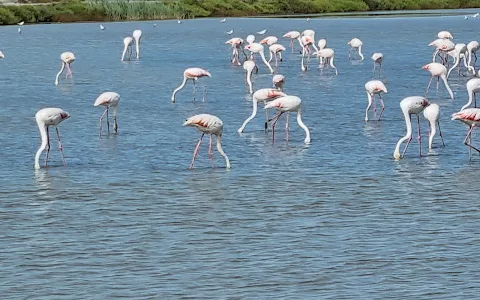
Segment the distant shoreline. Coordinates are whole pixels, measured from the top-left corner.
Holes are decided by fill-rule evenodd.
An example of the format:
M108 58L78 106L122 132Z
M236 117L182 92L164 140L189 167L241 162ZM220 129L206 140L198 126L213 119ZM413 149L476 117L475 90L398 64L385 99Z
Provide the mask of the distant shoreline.
M382 2L383 6L379 7L377 1L369 0L337 0L325 3L314 0L288 0L264 1L260 2L255 0L246 1L238 0L175 0L153 1L129 0L108 0L74 1L52 3L47 0L35 0L35 3L5 3L6 5L0 5L0 25L15 25L23 20L26 24L57 23L94 22L137 21L206 18L224 18L241 17L264 18L313 18L336 17L380 17L440 15L464 15L468 9L474 9L480 7L480 0L473 0L466 4L475 4L475 7L462 7L464 0L459 0L461 7L448 7L454 5L445 0L436 0L434 9L428 0L418 0L416 6L412 8L403 4L402 0L386 0ZM426 1L426 5L422 5L422 1ZM445 10L453 10L447 14ZM387 9L389 8L403 8L401 9ZM458 6L458 1L454 4Z

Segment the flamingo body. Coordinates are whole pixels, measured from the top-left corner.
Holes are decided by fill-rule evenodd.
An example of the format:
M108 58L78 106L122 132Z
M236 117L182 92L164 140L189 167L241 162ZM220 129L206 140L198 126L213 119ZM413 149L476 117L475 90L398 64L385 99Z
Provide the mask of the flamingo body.
M440 128L439 118L440 116L440 108L438 104L434 103L430 103L423 111L424 116L429 122L430 129L429 140L429 147L430 151L432 149L433 139L436 133L436 129L438 125L439 131L439 133L442 140L443 146L445 146Z
M387 89L383 82L379 80L370 80L365 84L365 88L367 95L368 103L367 107L365 111L365 121L368 121L368 112L372 106L372 102L374 105L374 95L378 95L381 102L382 108L381 112L379 116L378 120L380 120L384 110L384 105L381 93L388 93ZM376 116L376 111L375 104L373 108L374 109L374 113Z
M107 128L109 134L109 121L108 116L109 108L112 108L113 112L114 122L113 128L114 130L114 134L117 134L118 130L117 117L118 107L120 99L120 95L115 92L104 92L95 100L94 105L95 107L100 106L105 106L105 111L100 118L100 124L99 131L101 137L102 131L102 121L106 114L107 122Z

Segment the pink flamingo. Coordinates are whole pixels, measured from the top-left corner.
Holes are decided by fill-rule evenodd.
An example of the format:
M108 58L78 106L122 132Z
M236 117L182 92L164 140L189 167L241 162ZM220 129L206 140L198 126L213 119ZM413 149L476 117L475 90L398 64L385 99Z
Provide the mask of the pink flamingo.
M99 130L100 137L102 133L102 119L106 116L108 134L110 134L109 125L109 115L108 117L109 108L112 108L113 112L114 123L113 127L114 131L114 134L117 134L118 130L117 117L118 107L120 99L120 95L115 92L104 92L98 97L94 103L94 106L105 106L105 110L100 118L99 123L100 123Z
M265 88L263 89L258 90L252 95L253 109L252 114L246 119L242 125L237 131L238 133L242 133L248 122L250 122L256 115L258 107L258 102L262 101L266 105L268 101L270 101L274 100L274 99L282 96L286 96L287 95L277 89ZM265 111L266 115L265 129L267 131L269 119L268 112L267 110Z
M438 83L440 79L441 78L444 83L445 86L449 93L452 100L454 99L454 96L452 91L448 84L446 74L447 76L447 70L445 66L439 63L434 62L426 65L421 68L427 70L432 74L426 91L425 97L428 95L429 89L432 81L435 76L437 77L437 90L438 88Z
M283 61L282 55L281 53L287 49L282 45L278 44L274 44L269 47L270 57L268 61L270 64L270 62L273 58L274 55L275 57L275 64L276 68L278 66L278 62L277 55L278 55L280 61Z
M471 148L479 152L480 150L472 145L472 140L471 135L473 128L480 124L480 108L468 108L456 113L452 114L452 120L459 120L469 126L469 129L465 138L464 144L469 147L469 160L471 160Z
M237 38L233 38L225 42L225 44L227 44L231 45L233 50L232 54L232 58L231 62L234 64L241 65L239 59L239 48L240 50L243 43L243 39L236 37Z
M277 37L273 36L269 36L265 38L260 41L260 44L268 44L266 45L270 46L274 44L277 43L278 39Z
M330 63L330 65L335 71L336 75L338 75L338 71L336 67L335 67L333 63L334 59L334 55L335 53L333 49L329 48L325 48L313 53L317 55L317 56L322 58L321 63L324 67L327 63Z
M199 78L207 76L207 77L211 77L211 74L207 71L203 69L194 67L195 68L187 68L184 72L184 79L182 83L179 87L175 89L172 95L171 99L174 104L175 100L175 97L176 93L184 87L188 79L193 81L194 90L193 88L193 101L195 101L196 89L196 82ZM206 100L205 99L205 89L204 87L203 99L202 101Z
M310 143L310 133L308 128L303 122L301 116L301 102L302 102L300 98L296 96L285 96L278 98L267 103L264 109L275 108L280 112L270 120L275 120L272 126L272 142L274 142L274 134L275 126L278 120L283 113L296 112L297 114L297 122L301 128L305 130L306 136L304 140L305 145ZM288 130L287 132L287 142L288 140Z
M376 69L376 64L380 65L379 66L379 73L381 73L383 58L383 54L381 53L374 53L371 58L373 61L374 66L373 70L374 74Z
M419 114L430 104L426 98L419 96L411 96L405 98L400 102L400 106L404 115L407 131L406 135L398 141L394 151L394 159L398 160L404 157L406 151L412 139L412 134L411 115L414 114L417 116L418 131L418 135L419 151L420 157L422 156L421 151L421 142L420 125ZM405 140L408 140L403 152L401 156L399 150L401 145Z
M351 54L352 50L358 52L358 54L361 58L361 60L364 60L364 57L361 51L362 49L363 43L360 39L356 38L351 39L347 44L351 46L351 47L349 50L349 59L351 59Z
M434 103L430 103L423 111L424 116L429 122L430 133L429 136L429 150L431 150L432 149L433 139L436 133L436 127L438 124L439 134L440 135L442 142L443 146L445 147L445 145L440 127L439 119L440 115L440 109L439 105Z
M273 87L281 91L283 91L283 90L285 83L285 77L283 75L279 74L275 75L274 75L272 79L273 85Z
M132 52L132 46L133 38L131 37L127 37L125 38L124 39L124 48L122 54L121 61L124 61L125 56L127 53L128 51L128 60L130 60Z
M368 81L365 85L366 93L367 93L368 103L367 107L365 111L365 120L367 123L368 119L368 112L373 102L374 119L375 117L376 119L376 109L374 100L374 95L378 95L382 106L382 109L378 119L376 120L378 121L380 120L383 114L384 110L384 105L381 93L388 93L387 89L383 82L378 80L370 80L372 81Z
M441 53L440 54L440 57L442 62L445 66L448 62L448 57L447 53L452 50L455 49L455 44L451 41L447 39L440 38L431 42L428 46L433 46L437 49L433 52L432 62L435 62L437 54Z
M73 53L71 52L63 52L60 57L62 62L62 65L60 70L57 74L56 76L55 85L58 85L58 79L60 75L63 71L66 65L67 69L67 72L66 77L67 79L70 75L70 79L72 77L72 73L70 65L75 59L75 57Z
M476 98L475 94L480 91L480 78L473 78L469 80L466 85L468 94L468 100L467 104L462 107L461 110L463 110L467 108L471 105L472 101L474 101L474 106L476 109Z
M472 73L476 73L475 72L474 66L477 60L476 52L480 47L480 45L478 41L472 41L468 43L467 46L468 64L467 62L468 67L467 67L470 72L471 69ZM475 60L473 63L473 65L471 64L472 56L472 55L475 56Z
M437 37L440 39L453 39L453 35L450 32L446 31L440 31L439 33L438 31Z
M250 94L254 93L253 92L252 82L251 79L253 70L256 68L258 73L258 69L256 66L255 62L254 62L251 60L246 60L243 65L243 67L246 72L246 82L248 85Z
M259 53L264 63L269 69L272 75L274 72L271 66L268 62L265 57L264 50L264 46L258 43L252 43L246 46L245 45L245 49L250 51L253 53Z
M290 43L289 45L291 48L293 54L294 51L294 40L298 39L300 44L302 42L299 40L301 33L297 31L289 31L283 35L284 38L288 38L290 39Z
M454 50L453 50L455 55L454 58L454 63L452 67L448 70L446 78L447 76L447 80L451 72L455 67L459 66L458 73L459 77L460 75L461 69L461 65L459 65L463 54L463 60L464 58L465 65L467 65L465 61L465 55L467 51L467 45L463 43L458 43L457 45L456 43Z
M48 162L50 149L49 126L55 126L56 131L58 139L59 147L64 165L66 165L63 150L59 133L58 128L59 123L66 119L70 117L69 113L59 108L43 108L37 112L35 116L37 124L38 125L41 137L41 145L36 153L34 169L40 169L39 159L43 151L46 149L46 153L45 168Z
M226 164L226 168L230 170L230 163L229 159L225 153L222 148L221 141L223 130L223 122L217 117L213 115L207 114L199 114L189 118L184 122L183 126L187 126L196 127L202 134L194 150L193 154L193 158L189 169L193 169L195 159L198 153L198 151L204 135L207 134L210 136L209 147L209 156L212 161L214 169L216 167L213 161L212 140L212 135L216 135L216 144L218 152L224 157Z

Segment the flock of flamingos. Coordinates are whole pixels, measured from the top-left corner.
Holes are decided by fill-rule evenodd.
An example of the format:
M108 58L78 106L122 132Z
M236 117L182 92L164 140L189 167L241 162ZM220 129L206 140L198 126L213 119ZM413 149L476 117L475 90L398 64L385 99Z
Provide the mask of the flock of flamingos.
M437 90L441 79L453 100L454 96L448 84L448 77L456 67L460 73L462 61L468 72L474 76L466 84L469 98L467 103L457 112L452 115L452 120L458 120L470 126L464 141L469 148L469 156L471 160L471 149L480 152L471 142L472 129L480 123L480 108L476 108L475 92L480 91L480 81L475 70L476 52L480 47L479 41L472 41L467 44L461 43L454 44L452 34L447 31L438 32L438 38L428 45L435 48L431 62L422 68L432 73L425 96L412 96L404 98L399 104L406 122L406 135L399 139L392 156L397 160L403 158L412 138L412 124L411 116L415 115L417 120L419 152L421 157L420 113L424 114L430 125L429 149L438 128L439 134L443 141L439 120L440 110L438 105L429 101L426 97L433 79L437 76ZM255 57L259 55L261 60L273 76L274 71L271 65L273 59L276 66L282 59L282 53L287 49L278 42L278 37L268 36L255 43L255 35L248 35L245 40L235 36L224 43L232 47L231 63L243 67L246 73L245 79L252 97L253 111L238 130L239 133L243 132L247 124L256 116L258 103L263 101L266 116L265 131L271 122L272 138L274 142L275 126L280 117L285 113L287 118L286 129L288 134L288 114L295 111L297 123L306 132L304 142L307 144L311 142L309 128L302 122L301 109L302 100L297 96L284 94L285 76L277 74L272 77L272 87L259 89L254 92L251 79L252 73L259 72ZM330 68L338 75L334 62L335 51L328 47L325 38L315 42L315 32L309 29L302 32L292 31L285 33L282 37L290 40L289 48L294 52L296 40L301 48L301 68L304 72L308 70L310 56L316 56L321 67ZM36 113L36 119L41 135L41 145L35 155L35 170L40 168L39 160L42 153L46 150L45 166L47 166L50 149L49 127L54 125L64 165L65 161L58 126L62 121L70 117L69 113L59 108L43 108ZM209 114L198 114L187 119L183 125L195 127L201 132L201 136L194 150L190 168L192 168L204 135L209 134L209 155L212 159L212 136L215 135L217 150L224 158L228 170L231 163L222 148L221 139L224 125L220 118ZM365 112L365 122L369 121L369 110L373 110L374 120L380 121L384 110L382 93L387 93L387 88L381 80L370 80L365 85L368 103ZM113 133L117 134L117 116L120 94L113 92L104 92L95 101L93 106L104 106L105 110L100 119L100 136L102 132L102 124L105 117L108 134L110 134L109 113L111 108L113 116ZM196 96L196 83L202 77L212 77L209 72L201 68L194 67L185 69L181 85L172 92L171 101L175 103L177 93L182 90L189 79L193 84L193 102ZM124 47L121 57L122 61L130 59L134 42L136 50L136 58L140 59L140 43L142 35L141 30L134 30L132 36L124 38ZM55 79L55 85L59 85L59 77L67 67L66 78L72 77L71 64L76 58L72 52L65 52L60 55L62 66ZM348 42L350 46L349 59L365 60L362 51L362 40L354 38ZM383 53L374 53L371 58L373 62L373 72L382 72ZM381 110L377 119L377 110L375 104L375 95L381 103ZM279 112L270 118L268 112L271 107ZM265 57L265 47L268 47L269 59ZM400 147L406 140L406 144L401 155ZM449 62L449 57L453 58L453 66ZM475 108L468 108L474 102ZM256 33L265 34L265 30ZM101 30L106 29L100 24ZM226 33L233 34L233 30ZM0 51L0 58L4 56ZM440 62L436 62L438 57Z

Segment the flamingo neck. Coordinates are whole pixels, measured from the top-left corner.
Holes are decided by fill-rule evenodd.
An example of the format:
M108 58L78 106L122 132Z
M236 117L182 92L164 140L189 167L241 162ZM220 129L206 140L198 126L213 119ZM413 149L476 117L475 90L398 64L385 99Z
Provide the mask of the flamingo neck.
M136 50L136 56L137 60L139 58L140 48L140 38L135 38Z
M62 61L62 65L60 70L57 74L56 76L55 85L58 85L58 79L60 75L63 71L65 67L66 63L65 65L65 62Z
M175 89L172 95L172 98L171 99L174 104L175 101L175 97L176 93L184 87L188 78L185 76L184 75L184 79L181 85Z
M121 61L124 61L124 59L127 49L129 45L125 45L122 53Z
M221 134L220 134L216 136L216 143L218 152L225 158L226 166L227 169L230 169L230 162L228 157L225 153L222 148L221 141Z
M266 59L263 51L260 51L259 53L263 61L267 66L272 74L274 73L274 72L271 66L267 61Z
M439 77L441 77L450 95L450 97L453 101L454 97L453 93L452 91L448 84L446 76L443 74Z
M463 110L468 107L470 106L473 101L474 94L473 89L467 89L468 95L468 100L467 104L462 107L461 110Z
M301 109L298 109L297 114L297 122L302 129L304 129L304 130L306 134L305 141L304 139L305 144L309 144L310 142L310 133L308 128L303 122L301 116Z
M410 114L406 108L404 111L403 111L406 124L406 129L407 131L405 136L400 139L397 143L394 153L394 157L395 159L399 159L401 158L400 153L400 147L403 142L411 137L412 133L412 128Z
M362 50L362 46L359 46L358 49L358 53L361 58L361 60L364 60L364 57L361 51Z
M257 99L254 97L252 97L253 106L253 110L251 115L246 119L242 125L237 131L238 133L242 133L248 122L250 121L256 116L258 103ZM218 137L217 138L218 140Z
M46 127L44 123L42 122L37 122L39 129L41 137L41 145L37 151L36 153L35 160L35 166L34 164L35 169L40 169L40 165L39 163L40 157L42 153L45 149L47 145L48 141L48 136L46 131Z
M246 79L249 86L250 93L253 93L252 83L251 78L252 74L252 70L247 70L247 74Z

